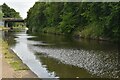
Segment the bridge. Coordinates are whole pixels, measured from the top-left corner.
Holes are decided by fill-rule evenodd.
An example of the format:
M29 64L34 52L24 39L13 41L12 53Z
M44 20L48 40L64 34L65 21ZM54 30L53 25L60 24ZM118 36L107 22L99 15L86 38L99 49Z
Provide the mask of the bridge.
M6 27L11 27L7 24L10 22L23 22L24 24L24 20L20 18L3 18L2 20L4 23L5 28Z

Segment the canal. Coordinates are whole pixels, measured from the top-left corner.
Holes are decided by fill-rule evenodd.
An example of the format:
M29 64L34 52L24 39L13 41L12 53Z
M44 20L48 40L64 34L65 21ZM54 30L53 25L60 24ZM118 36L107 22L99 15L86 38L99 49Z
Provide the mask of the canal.
M120 71L119 67L120 65L118 60L119 60L119 48L118 44L117 44L110 42L103 41L89 40L81 39L77 40L70 37L58 35L54 35L45 33L39 33L29 34L27 31L23 30L24 31L17 32L3 31L2 34L4 39L7 40L7 41L10 46L10 47L20 58L38 77L43 78L88 78L116 78L120 77Z

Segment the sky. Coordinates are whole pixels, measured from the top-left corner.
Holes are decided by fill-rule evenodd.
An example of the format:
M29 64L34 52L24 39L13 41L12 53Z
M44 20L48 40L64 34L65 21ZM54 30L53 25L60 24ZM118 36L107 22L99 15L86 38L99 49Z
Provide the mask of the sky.
M0 0L0 4L1 6L4 2L5 3L10 7L14 9L18 12L19 12L21 16L23 19L27 17L27 12L30 8L31 7L33 6L36 1L39 1L37 0ZM42 2L47 1L68 1L66 0L38 0L40 1L44 1ZM82 0L67 0L71 2L72 1L78 1L78 2ZM120 0L106 0L109 1L120 1ZM95 0L98 1L100 0ZM92 1L94 0L90 0ZM88 1L89 0L87 0L87 1Z
M37 0L0 0L0 4L1 6L4 2L5 3L10 7L14 9L18 12L19 12L21 16L23 19L27 17L27 11L34 5L36 1L39 1Z

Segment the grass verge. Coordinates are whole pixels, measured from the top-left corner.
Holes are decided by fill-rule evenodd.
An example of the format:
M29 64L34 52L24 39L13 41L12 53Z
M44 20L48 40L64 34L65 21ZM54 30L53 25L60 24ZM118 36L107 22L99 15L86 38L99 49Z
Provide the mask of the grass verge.
M7 27L0 26L0 30L9 30L11 28Z
M15 71L20 70L29 70L29 69L21 60L9 47L9 46L6 41L3 41L2 39L2 50L3 56L8 63L12 66Z

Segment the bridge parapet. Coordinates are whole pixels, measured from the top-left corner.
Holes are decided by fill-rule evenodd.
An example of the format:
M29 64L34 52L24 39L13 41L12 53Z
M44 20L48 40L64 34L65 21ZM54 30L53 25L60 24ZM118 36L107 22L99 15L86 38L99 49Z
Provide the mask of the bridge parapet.
M6 22L24 22L24 20L20 18L3 18L2 20Z
M18 18L3 18L4 22L6 20L22 20L24 19Z
M8 23L11 22L23 22L24 24L24 20L20 18L3 18L2 21L4 22L4 26L7 27L8 27Z

